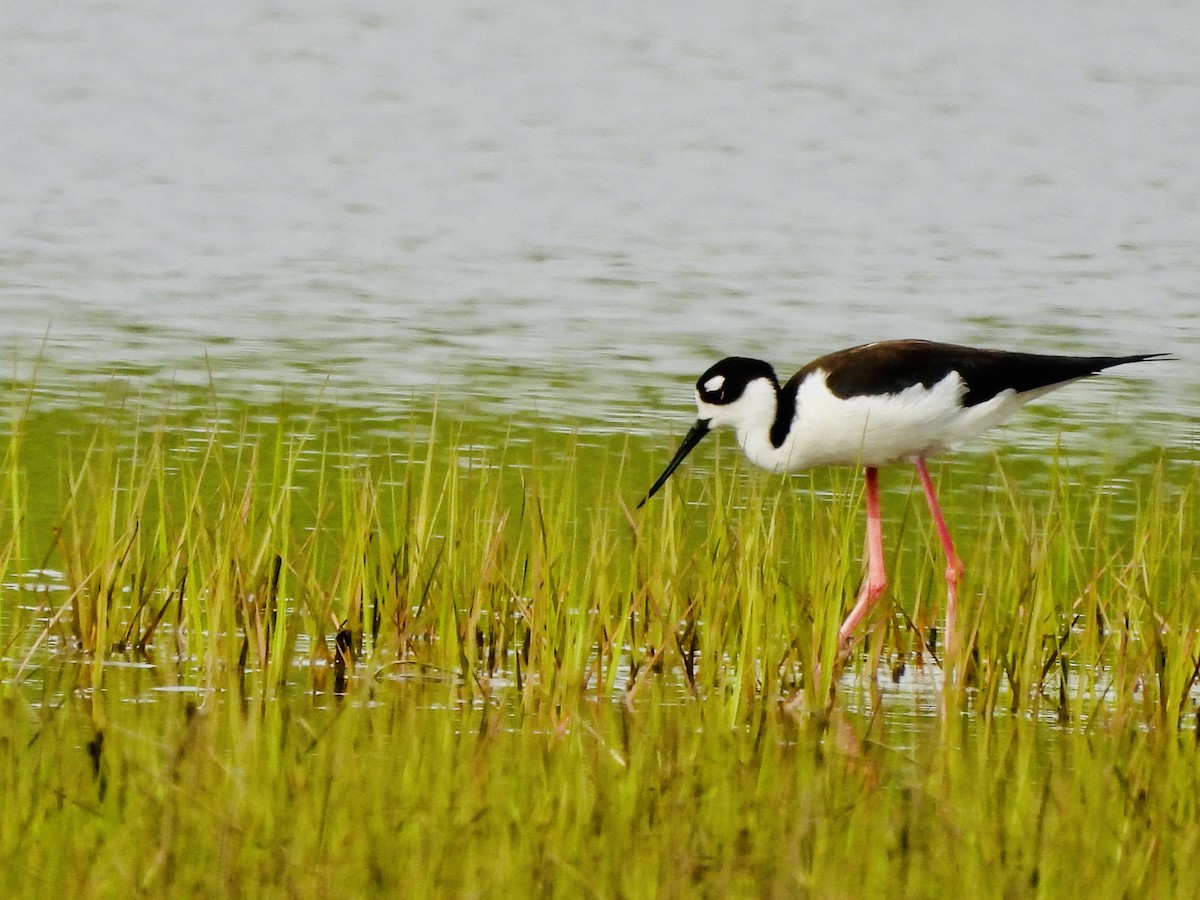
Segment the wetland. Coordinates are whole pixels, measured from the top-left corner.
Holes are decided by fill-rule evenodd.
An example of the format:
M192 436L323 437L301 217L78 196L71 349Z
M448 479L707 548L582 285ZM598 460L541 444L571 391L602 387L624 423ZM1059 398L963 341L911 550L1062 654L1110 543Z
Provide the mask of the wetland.
M1197 580L1200 347L1200 51L1194 10L1081 3L969 8L856 1L842 13L775 5L473 3L47 4L10 0L0 12L0 363L0 894L7 897L251 896L272 897L1191 897L1200 878L1200 585ZM943 563L920 493L905 466L881 473L890 589L843 664L834 635L862 577L862 475L846 468L781 477L748 471L729 437L707 440L645 509L634 509L693 419L692 381L724 355L764 357L784 374L822 353L870 340L911 337L1042 352L1175 355L1056 392L998 432L931 465L964 564L959 658L942 658Z

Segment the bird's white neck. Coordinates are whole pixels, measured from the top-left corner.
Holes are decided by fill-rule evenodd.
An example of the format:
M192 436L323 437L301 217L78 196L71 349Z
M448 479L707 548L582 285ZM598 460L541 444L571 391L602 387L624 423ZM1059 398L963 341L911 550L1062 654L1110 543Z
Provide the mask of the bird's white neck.
M729 410L733 415L723 418L714 418L712 426L728 425L734 429L740 446L750 462L759 467L775 472L786 471L789 467L787 441L780 448L774 445L771 432L777 418L779 406L779 388L765 379L758 379L748 384L742 396L736 403L736 410Z

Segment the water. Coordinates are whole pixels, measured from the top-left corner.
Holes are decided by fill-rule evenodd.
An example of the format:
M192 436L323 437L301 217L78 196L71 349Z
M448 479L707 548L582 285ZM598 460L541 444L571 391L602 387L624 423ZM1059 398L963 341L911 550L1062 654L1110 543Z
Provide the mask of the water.
M225 392L325 391L339 400L398 409L417 391L472 398L484 408L665 431L663 412L686 419L690 380L719 354L760 354L788 369L823 351L865 340L916 335L1004 346L1086 352L1175 351L1179 363L1072 391L1098 417L1105 399L1127 397L1145 417L1189 416L1200 379L1194 352L1200 330L1200 13L1190 3L1151 9L1112 3L1007 4L1000 8L858 2L829 12L772 3L739 10L711 3L616 4L296 2L286 4L101 2L61 6L11 0L0 11L0 235L0 346L18 380L36 376L45 396L74 401L83 381L116 379L138 391L215 380Z
M508 885L514 872L603 877L573 855L572 810L595 804L586 829L617 835L614 891L637 892L643 835L676 835L662 872L715 872L688 892L734 893L722 859L769 858L744 893L796 865L872 886L899 845L915 860L960 859L963 884L1045 885L1091 883L1162 895L1137 874L1189 856L1162 835L1189 834L1192 760L1181 747L1125 739L1195 725L1200 687L1188 681L1191 614L1179 586L1153 596L1157 567L1185 585L1193 514L1156 565L1138 565L1137 538L1110 534L1147 501L1158 446L1170 448L1163 507L1193 500L1200 334L1200 9L1104 2L987 6L849 1L829 10L795 4L462 2L93 0L63 5L7 0L0 8L0 363L16 387L37 386L0 482L0 663L15 762L6 807L25 811L15 832L46 886L134 872L140 892L218 871L247 884L260 863L278 883L277 846L288 850L289 878L371 872L373 892L433 871ZM491 677L426 665L438 652L366 654L343 699L330 663L343 582L304 575L306 553L352 560L336 526L358 501L318 478L353 463L380 473L382 536L406 520L387 479L422 470L431 394L479 414L438 428L438 454L456 439L463 464L513 486L513 522L523 513L527 470L548 466L546 498L599 478L606 491L581 491L578 514L622 529L614 554L630 546L616 503L636 504L692 417L691 380L722 354L762 355L786 370L837 346L908 336L1077 353L1174 352L1177 362L1133 367L1054 396L1001 433L1027 457L963 455L937 473L962 549L994 575L986 539L1036 576L1074 585L1126 628L1092 655L1087 637L1064 646L1083 660L995 697L973 689L946 723L939 667L896 655L846 667L823 750L774 707L773 693L729 728L738 664L702 675L694 697L678 661L647 668L646 628L613 656L612 692L555 687L555 668L534 692L517 689L516 638ZM247 456L293 447L275 428L314 434L295 457L288 689L278 692L255 652L231 671L241 633L202 632L162 590L173 534L139 561L112 550L157 428L164 434L163 484L236 481ZM889 561L901 610L938 602L940 566L910 473L885 474ZM992 530L992 499L1016 492L1053 503L1051 536L1076 529L1112 555L1067 554L1039 571L1030 521ZM85 653L71 627L91 564L119 567L106 647ZM204 603L208 548L250 494L209 492L186 541L195 602ZM797 475L791 485L847 508L858 485L851 472ZM725 489L704 495L693 529L709 528L715 513L770 494ZM249 561L269 538L260 532L215 548L260 591ZM1115 500L1097 527L1089 494L1065 489L1073 463ZM1007 625L981 625L982 672L1002 672ZM692 456L693 479L737 457L727 436ZM980 610L1026 602L981 577L967 589ZM563 585L612 586L611 572L583 573L557 562ZM89 454L98 406L133 399L105 423L99 452ZM962 848L1003 848L999 876ZM375 799L344 823L337 797ZM1030 631L1033 660L1065 652ZM147 655L121 641L157 624ZM331 862L325 848L390 848ZM671 823L680 813L718 826L698 832ZM873 866L873 882L836 855ZM135 592L160 580L142 612ZM628 703L635 658L644 681Z

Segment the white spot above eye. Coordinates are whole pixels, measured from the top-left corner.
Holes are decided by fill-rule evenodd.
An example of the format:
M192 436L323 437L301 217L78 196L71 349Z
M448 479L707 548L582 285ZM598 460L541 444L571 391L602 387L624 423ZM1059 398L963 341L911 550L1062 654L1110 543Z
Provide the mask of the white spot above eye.
M715 375L704 383L704 390L711 393L720 390L723 386L725 382L725 376L721 375Z

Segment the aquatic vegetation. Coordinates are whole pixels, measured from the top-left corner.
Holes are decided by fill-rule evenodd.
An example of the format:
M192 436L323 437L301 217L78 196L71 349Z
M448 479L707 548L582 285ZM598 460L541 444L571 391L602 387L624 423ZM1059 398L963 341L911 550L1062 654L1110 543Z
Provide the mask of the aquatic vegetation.
M965 565L957 678L942 680L940 551L908 472L884 470L892 587L853 657L838 661L837 627L861 580L861 477L851 470L817 471L782 479L748 471L718 446L698 455L704 478L680 470L659 505L633 511L669 442L509 423L503 430L469 417L420 408L389 428L348 408L223 406L212 401L148 410L135 404L81 420L69 411L20 408L11 419L2 466L0 632L0 890L7 896L192 893L618 896L939 894L949 876L963 895L1186 895L1199 879L1200 587L1195 568L1200 470L1191 450L1084 460L979 454L938 464Z

